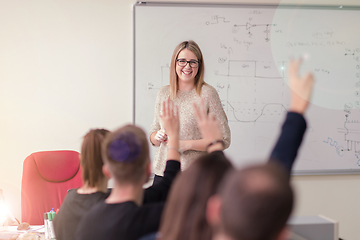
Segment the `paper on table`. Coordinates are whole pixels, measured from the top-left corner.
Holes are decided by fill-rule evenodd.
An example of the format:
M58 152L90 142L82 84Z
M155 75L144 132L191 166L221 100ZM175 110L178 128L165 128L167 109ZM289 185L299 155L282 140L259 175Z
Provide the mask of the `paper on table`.
M31 228L27 230L17 230L17 226L7 226L5 230L5 228L2 228L0 231L0 240L8 240L17 239L18 235L19 235L26 232L35 232L41 234L39 235L43 235L45 230L44 227L44 225L34 225L29 227Z

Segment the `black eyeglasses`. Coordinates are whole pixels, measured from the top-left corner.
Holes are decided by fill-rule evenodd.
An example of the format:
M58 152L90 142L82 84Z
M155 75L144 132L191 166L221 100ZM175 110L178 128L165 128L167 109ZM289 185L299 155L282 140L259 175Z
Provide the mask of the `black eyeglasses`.
M185 67L189 62L189 65L191 68L195 68L199 67L199 61L194 60L186 61L186 59L179 59L175 60L177 61L178 66L183 67Z

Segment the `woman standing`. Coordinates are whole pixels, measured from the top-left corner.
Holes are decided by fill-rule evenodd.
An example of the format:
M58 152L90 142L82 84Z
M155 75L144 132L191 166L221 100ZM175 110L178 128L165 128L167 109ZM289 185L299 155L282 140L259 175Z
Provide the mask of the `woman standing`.
M204 60L199 46L193 41L184 41L176 47L172 56L170 70L170 84L161 88L158 93L156 101L154 119L150 134L150 140L153 145L158 147L153 165L155 175L154 184L160 179L164 171L166 160L166 139L167 141L166 129L163 129L160 121L161 111L161 103L169 98L179 107L180 127L180 133L179 137L180 141L181 161L182 170L186 169L193 161L206 152L206 149L211 143L203 139L197 125L193 104L203 100L208 113L212 112L216 117L220 123L223 136L222 142L224 148L228 148L230 144L230 130L228 125L228 121L218 94L215 88L204 82Z

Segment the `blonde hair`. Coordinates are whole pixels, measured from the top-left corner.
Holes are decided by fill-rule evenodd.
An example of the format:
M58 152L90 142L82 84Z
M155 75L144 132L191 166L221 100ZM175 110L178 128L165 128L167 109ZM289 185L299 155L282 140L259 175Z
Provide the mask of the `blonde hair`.
M196 42L190 40L188 41L184 41L179 44L175 49L172 56L171 60L170 69L170 99L173 100L175 99L178 89L178 77L176 72L176 68L177 60L179 54L182 50L187 49L194 53L196 56L199 62L198 72L196 76L195 77L195 88L198 95L200 96L201 92L201 89L204 84L206 84L204 81L204 64L202 52Z

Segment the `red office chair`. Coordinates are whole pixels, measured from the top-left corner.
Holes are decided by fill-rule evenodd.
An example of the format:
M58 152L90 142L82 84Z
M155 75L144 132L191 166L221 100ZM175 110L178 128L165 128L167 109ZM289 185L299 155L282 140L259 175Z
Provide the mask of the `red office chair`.
M49 211L53 208L58 209L63 201L69 189L81 187L82 183L79 157L79 153L75 151L68 151L52 151L36 152L31 154L24 160L21 193L21 201L22 221L27 222L32 225L40 225L44 224L44 213Z

